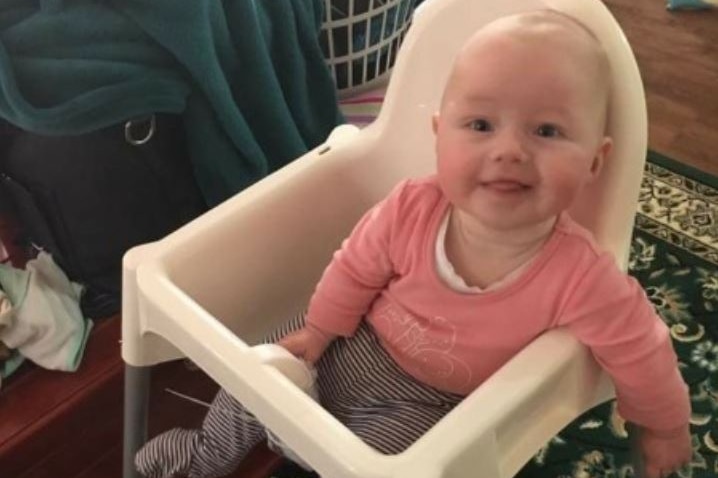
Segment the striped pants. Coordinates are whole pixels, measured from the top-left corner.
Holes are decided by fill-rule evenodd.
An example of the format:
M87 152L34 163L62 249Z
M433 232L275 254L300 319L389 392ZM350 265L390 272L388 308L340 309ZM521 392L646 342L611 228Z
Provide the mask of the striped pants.
M395 454L403 451L460 402L461 396L440 391L419 382L401 370L380 344L370 327L364 321L353 337L336 339L318 362L316 387L321 405L342 423L369 445L384 454ZM256 444L267 439L265 428L238 402L223 389L216 395L200 430L173 429L150 440L137 454L135 459L139 472L150 478L170 477L177 474L195 478L221 477L232 472ZM273 334L268 341L273 342L303 325L303 317L298 317Z

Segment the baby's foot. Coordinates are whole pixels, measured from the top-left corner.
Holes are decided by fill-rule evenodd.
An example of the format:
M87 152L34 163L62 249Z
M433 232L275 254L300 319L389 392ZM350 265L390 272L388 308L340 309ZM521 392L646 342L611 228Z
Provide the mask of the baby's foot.
M149 478L169 478L175 475L187 475L193 458L199 447L201 431L176 428L159 435L146 443L135 455L135 465L140 473Z

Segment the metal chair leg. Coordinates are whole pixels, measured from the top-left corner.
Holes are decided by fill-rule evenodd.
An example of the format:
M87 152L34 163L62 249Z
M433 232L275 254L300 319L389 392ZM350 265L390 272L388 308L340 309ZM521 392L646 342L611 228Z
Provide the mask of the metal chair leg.
M150 377L151 367L136 367L126 364L124 380L124 409L123 432L123 478L142 478L134 464L134 455L147 440L147 426Z

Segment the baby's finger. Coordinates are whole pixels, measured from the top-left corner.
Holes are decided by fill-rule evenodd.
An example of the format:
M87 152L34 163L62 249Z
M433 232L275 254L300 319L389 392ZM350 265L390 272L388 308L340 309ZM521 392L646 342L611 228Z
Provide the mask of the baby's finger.
M299 358L303 358L305 350L303 343L294 336L287 336L279 341L277 344L283 347L291 353Z
M645 463L644 468L644 476L640 478L665 478L665 475L662 476L661 469L650 463Z
M688 475L691 476L690 467L690 462L686 462L676 467L673 467L667 471L663 471L662 478L670 478Z
M307 349L304 354L303 358L309 365L313 366L319 359L323 353L323 349L319 350L320 349L311 350L313 349Z

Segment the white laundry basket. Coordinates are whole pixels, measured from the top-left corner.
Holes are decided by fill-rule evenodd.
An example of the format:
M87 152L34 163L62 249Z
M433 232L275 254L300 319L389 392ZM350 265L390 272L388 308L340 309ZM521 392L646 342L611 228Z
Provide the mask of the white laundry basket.
M327 63L334 78L339 96L343 98L371 88L386 80L394 64L398 49L410 24L411 17L417 0L325 0L324 19L321 32L320 41Z

